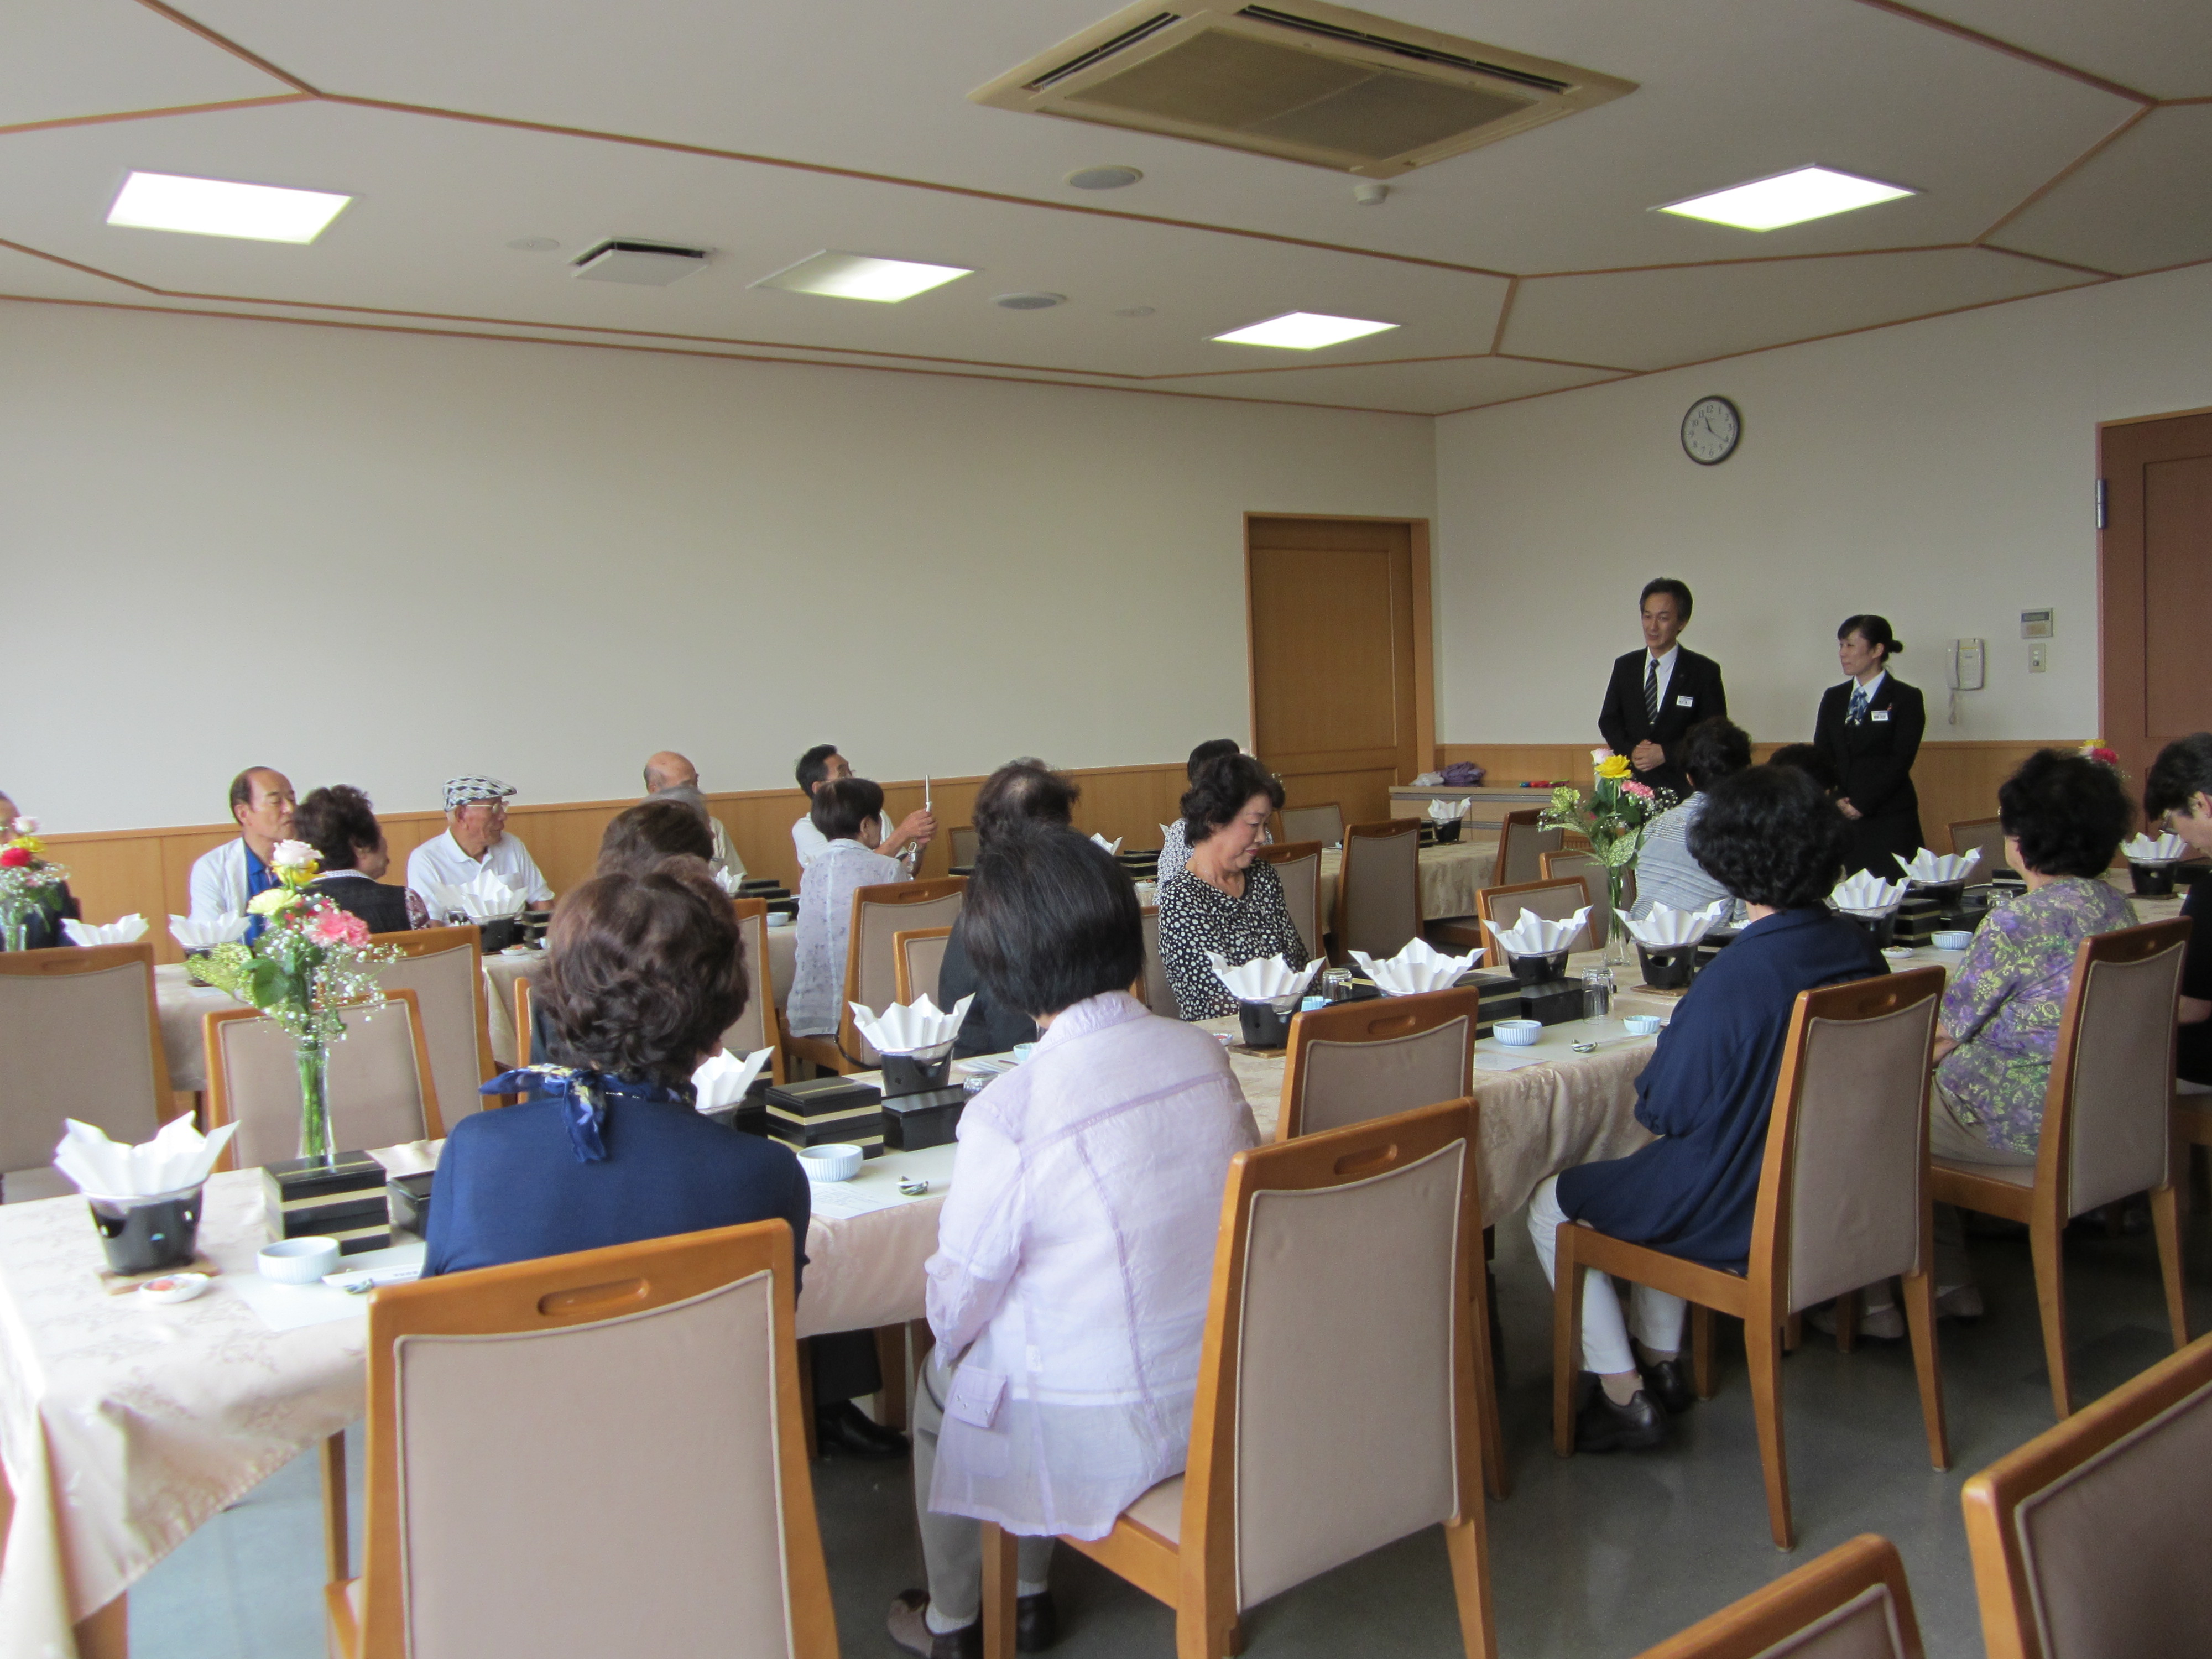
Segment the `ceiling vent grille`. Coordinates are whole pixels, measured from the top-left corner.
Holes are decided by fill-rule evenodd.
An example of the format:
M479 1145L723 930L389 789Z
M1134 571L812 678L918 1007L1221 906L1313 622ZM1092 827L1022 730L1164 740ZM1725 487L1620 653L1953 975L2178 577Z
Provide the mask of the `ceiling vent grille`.
M1206 5L1165 12L1152 0L1132 6L969 94L976 103L1152 131L1377 178L1395 175L1626 94L1632 82L1312 0L1296 7Z

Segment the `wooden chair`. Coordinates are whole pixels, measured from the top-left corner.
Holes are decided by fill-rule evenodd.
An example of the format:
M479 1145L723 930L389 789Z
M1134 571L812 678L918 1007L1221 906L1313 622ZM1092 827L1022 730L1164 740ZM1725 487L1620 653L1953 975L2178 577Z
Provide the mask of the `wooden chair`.
M2212 1147L2212 1086L2177 1079L2171 1115L2172 1147L2171 1168L2180 1207L2187 1207L2191 1201L2188 1149L2192 1146Z
M1562 850L1563 830L1540 827L1541 808L1510 811L1501 821L1496 860L1490 887L1521 885L1543 879L1542 854Z
M1741 1273L1702 1265L1569 1221L1557 1229L1553 1395L1555 1450L1564 1457L1575 1449L1575 1383L1580 1367L1583 1267L1613 1273L1691 1301L1695 1385L1701 1399L1713 1395L1712 1313L1717 1310L1742 1319L1773 1540L1781 1549L1795 1546L1781 1418L1780 1334L1784 1322L1805 1308L1900 1273L1932 1467L1948 1465L1936 1341L1927 1127L1929 1063L1945 975L1936 967L1799 993L1792 1012L1768 1129L1747 1264Z
M774 1050L769 1063L773 1079L779 1084L787 1079L787 1069L768 944L767 902L762 898L742 896L732 899L740 932L750 991L745 1009L723 1036L724 1048L742 1057L765 1047Z
M829 1072L870 1070L880 1064L880 1055L860 1036L850 1008L855 1001L878 1012L897 999L893 942L896 933L950 926L959 912L967 881L964 877L945 878L866 886L854 889L839 1030L835 1038L786 1035L786 1049Z
M1901 1557L1887 1539L1863 1534L1646 1651L1638 1659L1923 1659L1924 1651Z
M1320 902L1320 865L1324 843L1316 839L1267 845L1255 849L1255 860L1272 864L1283 887L1286 906L1298 929L1304 949L1303 960L1311 961L1324 952L1324 934Z
M1140 914L1144 936L1145 970L1138 985L1131 988L1154 1014L1170 1018L1179 1018L1179 1009L1170 984L1166 976L1159 942L1158 907L1144 906Z
M1931 1182L1936 1200L2028 1226L2054 1408L2062 1420L2073 1410L2066 1349L2063 1243L2066 1223L2086 1212L2148 1190L2174 1347L2187 1343L2176 1201L2170 1173L2175 1005L2191 921L2178 918L2087 938L2077 950L2047 1088L2036 1164L2029 1167L1934 1161Z
M1354 824L1346 830L1333 927L1339 961L1356 947L1379 959L1392 957L1421 931L1422 914L1419 858L1419 821L1408 819Z
M362 1577L325 1589L333 1647L345 1659L398 1659L423 1652L589 1659L639 1649L836 1659L838 1643L804 1444L793 1337L793 1237L787 1224L775 1219L386 1286L374 1293L368 1313L367 1535Z
M76 1188L51 1164L68 1117L95 1125L121 1144L149 1141L174 1109L156 999L152 944L137 943L0 952L0 1197L9 1203L71 1194Z
M1974 884L1984 884L1997 870L2008 868L2001 819L1996 817L1950 823L1948 828L1953 854L1961 855L1971 848L1980 848L1981 854L1971 879Z
M416 992L395 988L382 1008L363 1006L345 1010L346 1036L330 1050L329 1103L335 1149L368 1150L444 1137L445 1130ZM224 1155L222 1168L252 1168L297 1157L301 1100L294 1039L279 1025L250 1006L210 1012L204 1017L209 1076L208 1128L234 1121L240 1126Z
M973 868L980 844L978 832L972 825L954 826L949 830L949 864L956 872L963 872Z
M467 925L371 934L371 944L391 946L401 951L403 959L379 967L375 977L386 991L404 988L415 992L440 1099L453 1122L479 1109L478 1085L497 1074L488 1026L488 999L478 927Z
M1540 855L1541 879L1546 883L1580 878L1590 899L1591 913L1587 923L1590 936L1590 948L1603 950L1615 921L1610 906L1607 869L1601 857L1585 848L1566 848ZM1622 908L1632 909L1635 901L1633 866L1631 866L1624 889Z
M1324 847L1341 846L1345 835L1344 816L1340 803L1333 802L1280 809L1279 815L1282 842L1288 843L1315 842Z
M513 988L517 1066L526 1066L534 1063L534 1026L532 981L527 977L518 977Z
M1971 1478L1961 1499L1989 1659L2105 1659L2106 1656L2179 1655L2204 1652L2203 1569L2208 1531L2212 1533L2212 1337L2169 1357Z
M1462 1641L1471 1659L1495 1655L1475 1413L1477 1316L1469 1271L1480 1260L1479 1117L1471 1098L1246 1152L1233 1159L1223 1208L1186 1471L1141 1495L1104 1539L1062 1540L1176 1610L1179 1659L1222 1659L1242 1650L1240 1614L1286 1589L1396 1540L1442 1522L1455 1581ZM1014 1538L985 1523L984 1653L1012 1659L1016 1587ZM1387 1425L1387 1431L1346 1433L1352 1424Z
M1510 930L1523 915L1532 913L1546 921L1565 921L1580 909L1597 910L1581 877L1534 881L1508 887L1480 889L1478 893L1478 919L1492 921L1500 930ZM1486 966L1504 967L1505 952L1484 930ZM1594 948L1588 918L1583 927L1567 941L1571 951Z
M896 997L898 1003L911 1004L926 994L936 1003L941 968L951 930L949 925L945 927L901 931L893 936L893 947Z

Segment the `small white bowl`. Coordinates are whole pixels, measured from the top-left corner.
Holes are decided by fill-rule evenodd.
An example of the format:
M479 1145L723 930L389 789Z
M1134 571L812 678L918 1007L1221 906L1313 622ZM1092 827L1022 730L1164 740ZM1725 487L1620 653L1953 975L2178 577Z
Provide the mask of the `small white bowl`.
M1034 1053L1036 1044L1033 1042L1015 1044L1010 1052L1014 1063L1018 1065L1026 1063Z
M1930 935L1930 945L1936 950L1963 951L1971 947L1973 936L1971 932L1961 930L1942 930Z
M1498 1021L1493 1024L1493 1034L1498 1042L1508 1046L1519 1047L1533 1046L1537 1041L1542 1030L1540 1024L1534 1020L1515 1018Z
M312 1284L338 1267L340 1251L335 1240L325 1237L301 1237L279 1241L263 1247L258 1253L258 1269L263 1276L277 1283Z
M1628 1015L1624 1017L1624 1025L1630 1035L1638 1036L1656 1036L1664 1023L1661 1017L1650 1015Z
M138 1287L137 1295L142 1300L155 1304L175 1304L191 1300L202 1294L211 1282L209 1275L195 1273L180 1273L146 1281Z
M863 1149L854 1145L827 1144L799 1150L797 1155L810 1180L817 1182L842 1182L850 1180L860 1172L864 1160Z

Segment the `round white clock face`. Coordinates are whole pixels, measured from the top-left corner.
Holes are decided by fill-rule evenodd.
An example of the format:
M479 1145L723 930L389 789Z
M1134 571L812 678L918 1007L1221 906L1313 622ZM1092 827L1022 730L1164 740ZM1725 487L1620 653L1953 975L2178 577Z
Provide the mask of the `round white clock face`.
M1741 434L1741 417L1735 405L1724 396L1707 396L1692 403L1683 419L1680 434L1682 445L1689 458L1702 465L1713 465L1725 460L1735 451Z

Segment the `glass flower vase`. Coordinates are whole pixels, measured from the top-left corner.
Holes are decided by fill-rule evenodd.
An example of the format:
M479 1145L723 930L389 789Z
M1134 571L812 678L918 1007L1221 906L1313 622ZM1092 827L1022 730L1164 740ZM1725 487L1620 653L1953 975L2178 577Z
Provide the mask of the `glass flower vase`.
M297 1043L295 1055L302 1098L299 1157L330 1164L335 1161L328 1099L329 1047L325 1042L304 1039Z
M9 952L20 952L27 948L27 926L33 912L33 906L11 904L0 908L0 947Z
M1606 871L1609 912L1604 960L1611 967L1626 966L1632 961L1631 939L1627 930L1620 919L1620 914L1627 908L1625 890L1631 866L1608 866Z

